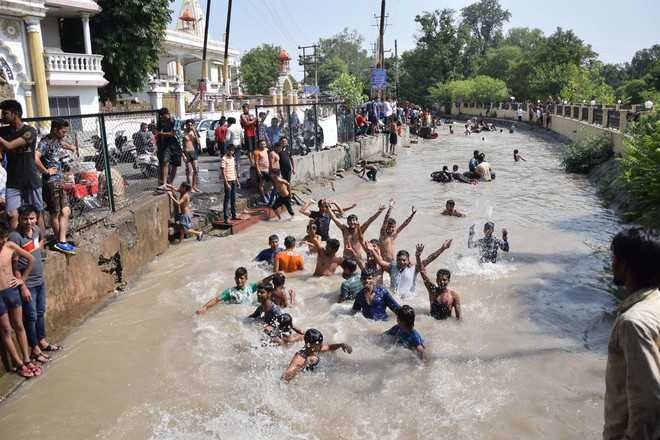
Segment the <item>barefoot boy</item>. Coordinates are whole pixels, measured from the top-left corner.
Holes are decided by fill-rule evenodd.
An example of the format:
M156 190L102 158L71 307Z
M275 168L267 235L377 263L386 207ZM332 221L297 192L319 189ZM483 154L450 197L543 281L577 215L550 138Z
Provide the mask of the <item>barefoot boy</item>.
M291 203L291 198L290 183L281 177L281 173L280 170L273 170L271 177L272 182L279 196L272 206L272 208L278 219L282 219L277 209L284 205L292 218L295 215Z
M176 224L178 227L178 243L181 243L187 233L190 233L196 236L198 241L201 241L203 237L203 232L192 229L192 218L190 206L190 193L193 187L188 183L183 181L177 190L172 186L168 184L168 195L177 207L177 213L175 219ZM177 200L174 194L174 191L178 192L180 196Z

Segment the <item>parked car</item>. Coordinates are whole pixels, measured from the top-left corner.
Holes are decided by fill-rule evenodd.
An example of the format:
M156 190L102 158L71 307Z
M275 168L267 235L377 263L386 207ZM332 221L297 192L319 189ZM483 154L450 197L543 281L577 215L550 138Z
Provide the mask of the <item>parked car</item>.
M212 120L206 119L194 119L194 125L199 135L200 150L202 152L206 151L207 133L211 124ZM177 119L176 122L175 129L182 134L186 119Z
M210 125L207 131L206 138L206 147L210 154L216 154L217 146L216 148L215 130L218 126L219 120L213 120Z

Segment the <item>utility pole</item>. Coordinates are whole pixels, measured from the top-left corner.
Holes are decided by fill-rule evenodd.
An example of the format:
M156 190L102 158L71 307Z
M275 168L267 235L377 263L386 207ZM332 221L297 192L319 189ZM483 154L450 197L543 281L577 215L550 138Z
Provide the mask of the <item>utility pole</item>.
M199 95L200 101L199 106L200 120L203 116L203 100L207 85L208 73L207 52L208 34L210 21L211 3L212 0L207 0L207 5L205 21L204 39L203 43L202 66L202 78L200 82L199 89Z
M395 97L396 101L398 101L398 89L399 77L399 73L398 64L399 66L398 57L398 50L397 41L395 38L395 47L394 51L395 63Z
M226 108L226 102L225 95L227 88L227 80L229 75L228 54L229 44L230 26L231 22L232 0L228 0L228 7L226 23L226 28L224 46L223 71L223 79L222 83L223 87L222 96L222 115L224 116Z
M380 26L379 27L379 51L380 49L379 58L379 67L384 69L384 36L385 20L385 16L386 0L381 0Z

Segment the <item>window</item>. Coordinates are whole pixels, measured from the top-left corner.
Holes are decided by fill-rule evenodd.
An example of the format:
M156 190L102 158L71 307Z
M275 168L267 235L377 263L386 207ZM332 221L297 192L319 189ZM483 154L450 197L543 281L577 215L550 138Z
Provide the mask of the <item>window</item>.
M77 97L49 97L50 116L54 117L58 116L62 117L81 114L80 103L80 99ZM82 130L81 120L78 118L69 120L72 129L77 130Z

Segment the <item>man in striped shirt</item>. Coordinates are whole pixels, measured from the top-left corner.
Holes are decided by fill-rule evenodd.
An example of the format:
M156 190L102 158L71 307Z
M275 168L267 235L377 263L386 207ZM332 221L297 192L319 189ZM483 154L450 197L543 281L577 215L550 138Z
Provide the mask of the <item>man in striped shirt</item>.
M223 206L224 222L228 224L228 209L230 204L232 220L237 220L236 207L236 193L237 189L240 189L239 168L238 162L235 157L235 148L232 144L226 145L226 154L221 158L220 169L221 177L224 183L224 197Z

